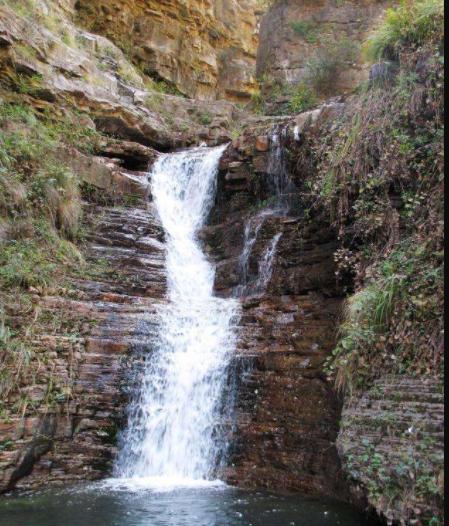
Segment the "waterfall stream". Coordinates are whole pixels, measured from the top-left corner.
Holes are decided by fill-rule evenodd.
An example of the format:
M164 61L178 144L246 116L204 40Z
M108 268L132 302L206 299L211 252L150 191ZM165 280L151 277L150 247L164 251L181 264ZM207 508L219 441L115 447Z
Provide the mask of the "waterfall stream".
M197 235L207 218L214 201L219 160L225 147L197 149L163 156L156 163L151 174L152 192L156 208L166 234L166 267L168 282L168 302L159 308L160 325L155 346L146 360L141 385L129 408L128 426L122 437L122 445L116 468L116 474L123 479L139 480L154 486L188 486L206 483L216 477L216 469L226 447L226 441L220 429L220 419L228 367L235 344L233 324L238 316L237 300L216 298L213 293L215 270L202 251Z
M285 136L285 129L275 127L270 134L270 149L267 170L268 177L267 184L268 188L271 193L270 205L256 214L249 217L246 222L244 231L243 250L239 260L240 284L234 288L234 297L241 297L264 294L271 279L277 248L282 235L280 232L270 239L261 256L258 266L258 275L251 279L249 272L250 259L258 239L259 234L267 219L274 216L281 216L288 213L290 206L290 193L295 190L288 171L283 140Z

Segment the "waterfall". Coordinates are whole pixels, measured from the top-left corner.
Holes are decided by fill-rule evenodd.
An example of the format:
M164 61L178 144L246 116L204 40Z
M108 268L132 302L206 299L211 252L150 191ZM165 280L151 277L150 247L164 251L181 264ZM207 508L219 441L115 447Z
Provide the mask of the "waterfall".
M253 288L256 294L261 294L265 292L270 281L272 276L274 259L276 255L277 249L278 244L283 234L279 233L274 236L266 249L264 254L259 263L258 276L257 280Z
M276 126L270 135L270 148L267 171L268 175L268 185L273 195L274 201L272 208L279 212L286 212L290 209L289 194L295 190L289 174L284 143L286 135L286 128L280 129Z
M247 294L250 283L249 268L250 257L252 253L255 244L258 238L258 235L264 223L267 216L271 215L271 210L263 210L263 211L251 217L246 221L244 233L244 242L242 254L240 255L238 264L240 279L240 283L236 288L234 292L234 297L241 297Z
M162 156L151 171L151 183L154 202L166 234L166 266L168 281L168 302L159 308L159 331L155 347L147 357L140 387L130 406L128 426L122 437L122 445L116 468L116 475L126 479L145 479L150 484L171 486L196 484L213 479L216 475L216 468L227 444L220 429L220 419L229 363L235 343L233 325L238 315L238 303L232 299L221 299L213 296L215 270L202 251L197 235L207 218L214 201L219 160L225 147L203 148Z
M249 273L249 265L251 256L261 230L265 222L269 217L286 215L290 208L290 195L294 190L294 186L290 178L283 140L286 134L286 130L275 126L270 135L270 149L267 170L267 186L272 195L269 200L270 205L255 215L248 218L245 224L243 250L238 263L240 279L240 284L234 288L234 297L242 297L250 295L259 295L264 294L272 276L274 260L276 255L277 247L282 235L278 233L269 241L259 262L257 277L251 281Z

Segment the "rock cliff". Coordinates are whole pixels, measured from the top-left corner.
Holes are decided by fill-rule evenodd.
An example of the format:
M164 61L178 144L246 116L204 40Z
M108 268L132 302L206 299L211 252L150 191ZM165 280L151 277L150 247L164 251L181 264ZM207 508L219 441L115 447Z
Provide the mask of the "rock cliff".
M0 345L2 401L0 407L0 491L100 478L110 473L129 392L139 368L143 341L151 343L156 305L165 300L164 236L153 208L147 173L159 153L193 145L230 143L220 165L216 203L200 238L217 268L215 287L217 295L239 297L242 304L238 346L233 366L236 395L233 418L226 422L232 443L223 476L233 484L329 495L370 507L389 522L441 525L444 477L442 471L443 415L441 317L442 221L442 50L438 36L424 45L405 42L381 65L395 67L377 83L374 78L358 94L331 100L310 111L283 117L252 116L231 101L246 102L256 90L255 74L260 2L233 0L220 2L48 0L0 0ZM369 74L367 68L348 49L362 40L390 2L282 1L274 2L261 24L257 69L263 88L304 82L309 62L329 58L340 67L328 90L313 100L349 91ZM282 105L284 95L280 89L273 96Z
M273 2L268 12L262 19L260 31L260 42L257 58L257 75L260 82L263 95L274 102L281 103L288 100L288 92L294 91L295 87L305 82L313 85L313 90L322 98L353 91L357 85L368 78L369 65L365 64L361 54L361 47L368 34L378 23L380 18L391 2L375 0L352 1L346 0L339 2L332 0L287 0Z
M255 74L255 65L258 40L258 26L260 11L256 0L199 1L185 2L177 0L164 2L148 0L130 1L124 0L104 1L78 0L75 5L77 19L90 31L106 36L126 52L141 69L153 78L163 80L184 94L197 99L227 99L243 102L247 101L256 87Z
M202 236L218 266L216 282L217 293L226 296L234 294L242 280L241 261L245 228L254 223L256 239L249 256L248 267L249 281L261 274L260 263L273 240L278 240L266 289L255 290L250 286L241 293L243 308L235 367L238 379L236 417L227 478L235 484L251 487L279 488L344 498L346 489L335 447L340 407L339 402L323 373L322 366L335 342L337 320L342 298L334 279L335 268L332 254L336 248L335 237L329 224L318 217L305 222L300 203L274 214L269 205L274 193L270 183L276 178L277 163L272 163L277 149L273 137L283 129L291 136L294 130L285 123L262 122L250 125L247 130L227 151L221 163L217 201L211 224Z
M29 101L39 101L38 105L74 106L80 111L90 115L99 129L106 133L167 149L204 141L214 143L228 140L239 110L231 104L224 101L213 102L192 100L162 92L156 88L150 78L134 67L121 50L104 37L90 33L73 24L67 5L41 0L28 8L19 7L15 2L0 5L1 79L3 88L10 93L18 93L28 96Z

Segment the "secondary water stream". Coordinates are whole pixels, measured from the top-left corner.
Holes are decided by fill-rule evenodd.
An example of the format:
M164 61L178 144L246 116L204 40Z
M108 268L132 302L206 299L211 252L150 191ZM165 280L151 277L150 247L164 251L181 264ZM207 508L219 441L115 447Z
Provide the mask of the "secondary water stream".
M275 126L270 135L270 148L267 167L266 186L270 195L268 205L256 214L249 217L246 221L244 232L243 250L239 260L240 284L234 288L234 296L238 298L249 296L260 296L265 293L273 272L273 266L277 249L282 233L277 233L267 241L258 261L258 271L256 275L250 276L250 260L262 229L267 221L273 217L282 217L288 213L290 206L290 194L294 190L294 186L289 175L283 142L285 130Z

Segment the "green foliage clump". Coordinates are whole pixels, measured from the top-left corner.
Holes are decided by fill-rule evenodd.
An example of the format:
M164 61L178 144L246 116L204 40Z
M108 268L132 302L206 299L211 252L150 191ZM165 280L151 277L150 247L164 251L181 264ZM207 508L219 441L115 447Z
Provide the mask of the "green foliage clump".
M295 21L291 23L291 27L295 33L306 40L307 42L312 44L317 42L318 36L317 25L315 21L311 20L301 20L299 21Z
M416 246L409 239L399 244L385 257L369 269L371 277L358 292L351 296L347 304L345 320L341 328L341 338L328 365L329 373L337 371L336 380L338 388L352 389L361 387L380 370L389 370L400 374L411 373L428 374L438 368L442 357L441 353L439 333L443 329L441 317L443 305L443 268L441 258L432 252L432 243L424 243Z
M0 401L1 399L0 408L6 400L11 391L15 389L27 372L31 362L34 357L34 352L22 342L14 339L12 331L6 324L4 312L0 308Z
M413 44L417 45L440 40L444 34L444 0L402 0L399 7L388 9L385 20L368 40L365 50L366 57L374 61L395 56L401 46Z
M253 111L257 114L261 115L264 114L265 110L266 101L265 100L260 89L259 89L251 95L251 107Z
M346 67L357 58L358 52L358 47L356 43L346 37L339 40L329 39L324 41L311 59L307 62L306 83L318 94L326 96L332 92L336 82Z
M198 119L199 123L205 126L209 126L212 123L213 119L213 115L210 113L206 111L204 112L200 112L198 115Z
M292 113L299 113L307 110L315 106L318 102L318 100L312 89L308 87L305 83L300 83L295 89L289 103L289 108Z
M257 2L258 7L265 10L271 8L276 2L276 0L256 0Z
M64 145L75 145L81 149L90 150L98 137L96 132L76 124L78 117L74 114L63 120L55 121L47 115L38 117L31 108L20 104L2 103L0 107L0 187L0 285L5 288L18 287L48 286L57 275L62 275L71 266L78 266L83 260L72 242L79 240L82 233L81 223L82 213L79 177L73 173L65 161L62 152Z
M401 52L401 67L398 75L388 87L374 86L352 97L340 118L335 122L331 133L322 130L310 132L297 156L298 174L308 174L308 181L304 181L304 198L312 207L325 210L337 233L341 245L335 256L337 278L343 290L350 295L339 343L328 365L340 388L365 389L379 374L394 373L439 375L442 369L443 252L444 112L444 59L439 42L434 42L432 38L420 47L404 47Z

